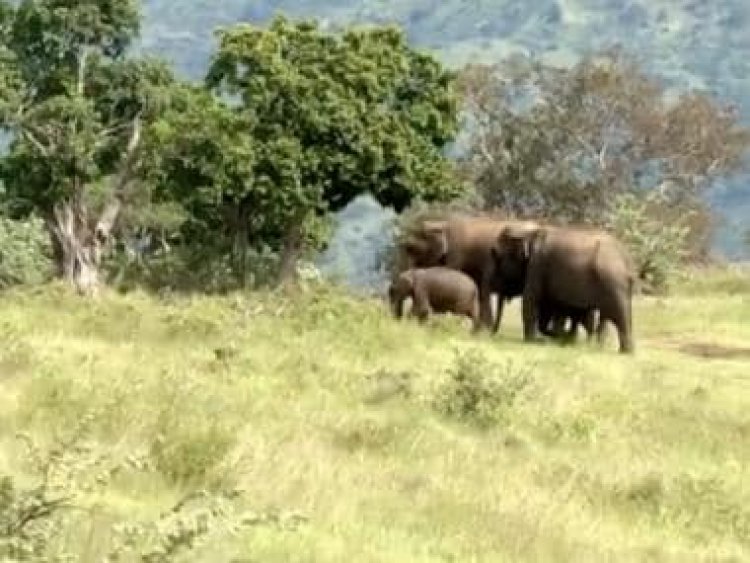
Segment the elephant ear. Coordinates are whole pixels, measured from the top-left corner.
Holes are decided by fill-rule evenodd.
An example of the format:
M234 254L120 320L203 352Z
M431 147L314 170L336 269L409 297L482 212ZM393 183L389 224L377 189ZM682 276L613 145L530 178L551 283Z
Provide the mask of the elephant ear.
M540 250L545 238L545 233L543 229L537 228L525 228L519 229L512 229L506 230L502 236L512 255L517 259L526 262L537 252Z
M407 288L410 290L413 288L415 276L415 269L408 269L400 274L398 279L398 283L401 288Z

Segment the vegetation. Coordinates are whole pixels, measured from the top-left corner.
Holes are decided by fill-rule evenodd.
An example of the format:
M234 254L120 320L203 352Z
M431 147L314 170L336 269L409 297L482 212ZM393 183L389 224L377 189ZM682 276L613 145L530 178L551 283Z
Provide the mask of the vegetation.
M151 123L160 112L160 103L174 82L170 70L156 60L125 59L125 51L139 28L138 4L133 1L85 1L74 4L50 0L42 2L23 1L15 10L3 1L3 26L8 48L0 72L3 84L0 125L13 134L9 155L2 162L7 197L11 200L15 214L21 216L36 212L43 217L49 233L58 274L84 292L93 291L99 284L98 269L102 253L134 180L143 122Z
M212 31L214 26L236 21L265 22L279 11L294 17L315 17L332 28L362 22L397 24L404 29L412 44L430 50L445 64L457 69L470 62L496 63L513 54L531 54L539 61L564 66L575 64L580 57L620 44L640 62L639 66L666 85L670 96L691 89L710 93L718 100L735 102L739 105L743 123L747 124L750 117L749 41L747 34L748 17L745 0L718 0L711 2L663 2L658 5L647 0L556 1L480 0L318 0L224 0L219 4L205 0L176 0L166 3L156 0L147 0L143 44L144 50L167 54L182 72L196 78L202 77L214 46ZM747 170L740 170L713 186L710 196L712 206L722 217L716 224L715 247L728 256L740 258L750 256L743 247L741 235L750 212L750 183Z
M383 302L353 297L323 284L290 294L275 291L159 300L137 291L124 296L104 292L96 303L76 299L62 286L13 290L1 301L0 405L0 551L12 540L37 545L37 553L60 554L87 563L121 549L121 561L356 560L365 561L575 561L606 558L612 561L740 561L750 557L748 412L750 406L745 383L748 352L748 271L694 272L668 296L635 300L638 352L632 359L618 356L611 339L602 351L581 342L576 346L523 345L517 301L507 312L501 335L473 338L459 318L435 318L428 327L389 318ZM14 522L27 521L31 506L40 507L22 533Z
M707 187L739 170L750 138L734 109L696 91L673 97L643 69L619 52L599 52L566 69L523 58L505 58L453 72L409 43L403 30L391 25L339 27L277 15L267 26L243 23L221 28L197 83L179 77L164 60L134 52L142 23L137 0L0 0L0 289L0 559L11 561L389 561L578 561L582 560L729 561L750 559L750 520L747 375L750 277L742 266L697 270L714 219L704 204ZM419 219L458 210L604 225L629 245L647 291L634 298L636 355L617 355L605 347L523 343L518 302L511 304L500 335L472 335L457 317L433 317L427 326L392 319L380 298L354 296L301 264L329 240L333 215L362 193L395 210L398 237ZM468 22L467 12L420 2L376 4L413 23L436 11ZM330 0L346 21L361 5ZM276 283L305 270L294 288ZM78 300L70 287L100 298ZM181 0L155 8L183 9ZM498 33L501 19L483 25ZM397 252L385 257L399 267Z
M652 199L644 210L668 226L691 214L708 215L703 195L713 181L741 167L743 155L750 144L750 132L739 125L735 107L719 105L706 95L690 92L673 101L665 97L665 89L619 51L585 58L571 68L555 68L518 57L496 65L470 65L463 71L462 80L472 132L464 167L479 191L485 207L498 208L520 215L553 217L562 221L602 223L621 193L641 195L659 189L660 200ZM710 223L695 221L690 226L692 247L688 249L693 257L705 257L710 249Z
M250 243L266 243L281 251L281 278L289 277L305 239L310 239L310 220L341 209L362 193L371 193L380 203L401 210L417 197L428 201L450 199L462 190L452 177L450 162L439 152L457 131L457 103L452 77L432 57L410 50L401 31L393 28L352 29L340 34L323 33L314 22L293 23L279 16L267 28L239 25L219 32L219 46L206 77L207 85L216 96L236 100L237 104L223 103L213 110L197 105L189 116L178 116L172 127L156 138L159 175L176 190L193 192L186 196L193 221L215 233L227 228L242 257ZM221 215L216 217L216 200L225 204ZM186 141L185 130L194 132Z
M9 154L2 162L6 193L18 217L35 211L45 218L59 275L87 293L99 286L99 268L118 219L130 219L119 231L157 230L161 238L179 234L183 243L221 250L222 237L233 241L243 277L248 246L282 246L282 279L294 271L295 260L309 238L321 235L320 219L347 204L355 196L369 191L382 203L401 209L417 197L430 201L453 197L463 189L452 177L451 163L439 152L457 131L457 104L452 77L431 57L409 49L401 32L389 27L330 33L319 31L315 23L292 23L280 16L269 28L240 25L220 32L220 45L206 79L206 87L179 83L162 61L124 57L140 26L137 2L110 4L87 1L72 7L52 0L22 3L16 10L3 1L2 30L8 45L0 60L1 126L13 134Z
M24 220L15 221L6 217L0 216L0 289L18 285L35 285L48 281L53 273L51 266L51 251L48 237L45 231L43 221L34 215Z

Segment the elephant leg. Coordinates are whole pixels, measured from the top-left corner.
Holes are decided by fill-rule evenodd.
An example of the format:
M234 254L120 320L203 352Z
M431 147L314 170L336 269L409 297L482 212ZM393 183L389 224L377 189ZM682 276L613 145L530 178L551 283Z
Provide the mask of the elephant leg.
M536 331L538 320L538 312L536 295L530 291L524 294L522 307L523 311L523 319L524 341L534 341L536 338Z
M594 332L595 328L596 316L596 309L588 309L583 315L582 323L587 334L587 342L591 342Z
M420 323L425 323L430 315L431 311L428 294L422 282L419 278L415 278L414 284L412 310L412 314L418 319Z
M481 329L481 324L480 309L478 301L474 301L468 314L468 315L472 322L472 327L471 332L474 334L478 333Z
M543 289L543 281L541 276L541 272L532 272L531 267L528 272L523 294L522 311L524 338L525 341L535 341L537 336L536 331L538 324L540 313L544 312L547 305Z
M537 328L541 334L548 337L555 338L556 336L554 329L550 329L550 323L553 319L553 313L550 307L545 304L540 304L538 314Z
M612 312L610 319L617 329L619 346L619 352L623 354L633 353L634 349L632 340L631 327L629 316L629 306L625 298L618 298L612 301Z
M396 301L393 309L394 315L397 319L402 319L403 315L403 307L405 298L400 296Z
M553 331L556 338L564 338L566 339L570 337L570 333L575 330L575 322L571 319L571 329L565 330L567 318L564 314L560 313L556 313L553 319Z
M491 330L493 327L491 300L490 298L491 294L489 281L489 277L484 274L481 277L479 285L479 295L480 317L482 325L483 326Z
M495 334L498 332L502 317L504 306L504 302L505 300L502 294L497 294L497 306L492 333Z

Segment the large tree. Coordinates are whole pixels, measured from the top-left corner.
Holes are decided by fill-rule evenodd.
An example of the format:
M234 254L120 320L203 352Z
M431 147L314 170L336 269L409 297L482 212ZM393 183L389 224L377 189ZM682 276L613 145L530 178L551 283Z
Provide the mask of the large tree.
M308 219L341 209L358 195L369 191L383 204L401 210L414 199L447 200L461 193L461 186L453 176L451 164L442 151L456 134L458 102L453 76L432 57L409 48L402 32L392 27L365 27L325 33L314 21L293 22L278 16L266 27L242 24L218 31L219 49L212 59L206 82L211 91L223 100L224 108L214 109L224 131L218 135L208 134L213 125L191 137L198 145L211 144L219 166L210 175L220 174L221 181L213 183L216 198L231 206L242 232L263 230L270 237L275 232L282 245L282 279L291 273L304 236Z
M659 211L667 222L690 211L704 211L703 194L713 180L738 168L750 138L747 130L739 125L736 108L718 103L702 93L691 92L670 98L663 84L645 74L636 62L616 49L586 57L570 68L557 68L519 57L493 65L471 65L464 69L460 78L470 130L469 151L464 160L464 170L475 183L487 207L499 207L514 214L552 216L561 220L602 223L618 194L641 193L658 187L665 191L666 203ZM707 224L695 224L697 244L707 242Z
M9 153L1 162L7 193L18 212L35 210L44 217L52 241L58 273L84 293L94 290L99 283L99 267L101 255L123 206L134 189L140 148L144 129L160 115L175 85L171 70L156 60L125 58L126 49L138 32L139 14L137 0L24 0L16 7L4 0L0 4L0 33L4 37L0 49L0 127L12 135Z

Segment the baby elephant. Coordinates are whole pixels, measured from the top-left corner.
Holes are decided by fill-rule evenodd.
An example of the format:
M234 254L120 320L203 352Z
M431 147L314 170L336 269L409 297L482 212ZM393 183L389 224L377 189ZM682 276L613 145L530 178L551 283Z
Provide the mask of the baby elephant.
M579 325L583 326L587 334L587 340L591 340L595 330L599 330L596 326L596 310L569 306L547 300L542 300L539 305L538 330L545 335L557 339L563 339L575 342L577 335L577 330ZM565 322L570 319L570 328L565 332Z
M452 313L468 316L473 322L472 331L477 332L480 327L478 288L472 278L460 271L440 266L425 268L415 268L404 271L391 283L388 290L390 303L395 316L400 319L403 314L403 301L410 296L412 300L411 315L417 317L420 322L425 322L431 313Z

